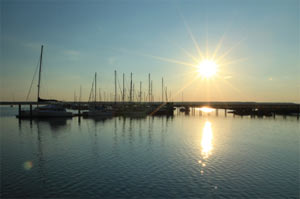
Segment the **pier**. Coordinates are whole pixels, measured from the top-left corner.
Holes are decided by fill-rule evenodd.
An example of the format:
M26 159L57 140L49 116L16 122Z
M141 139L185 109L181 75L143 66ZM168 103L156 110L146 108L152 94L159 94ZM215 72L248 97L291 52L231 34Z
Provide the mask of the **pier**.
M227 113L227 111L232 111L237 114L244 115L251 115L255 112L257 115L262 114L260 115L274 116L274 118L276 114L285 115L296 115L299 119L300 111L300 104L292 103L274 103L252 102L191 102L131 102L109 101L87 102L76 102L62 101L57 103L63 104L67 108L77 109L73 107L77 106L79 111L86 109L89 105L98 106L110 106L118 108L125 106L132 105L136 105L155 106L159 107L167 103L175 108L185 107L187 111L191 108L204 107L208 107L216 109L216 113L218 113L218 109L225 109L225 116ZM1 101L0 105L17 105L20 112L22 105L29 105L31 111L33 105L44 105L54 103L52 102L39 102L39 103L31 101L16 101L12 102L8 101Z

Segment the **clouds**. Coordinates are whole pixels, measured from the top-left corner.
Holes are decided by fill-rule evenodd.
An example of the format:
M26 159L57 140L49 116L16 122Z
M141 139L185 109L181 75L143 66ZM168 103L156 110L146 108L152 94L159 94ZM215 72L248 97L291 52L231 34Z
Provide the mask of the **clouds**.
M41 48L42 43L34 42L24 42L23 45L28 48L37 49Z
M108 64L111 65L116 65L118 61L118 57L114 56L109 57L107 58L108 60Z
M81 54L79 51L73 50L64 50L63 53L69 60L74 61L78 60Z

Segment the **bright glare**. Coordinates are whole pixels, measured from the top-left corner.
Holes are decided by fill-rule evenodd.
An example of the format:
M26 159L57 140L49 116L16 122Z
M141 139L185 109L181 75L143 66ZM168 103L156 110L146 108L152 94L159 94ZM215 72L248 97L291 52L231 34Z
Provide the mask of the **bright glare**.
M210 113L211 112L215 110L213 108L205 107L201 107L199 110L206 113Z
M205 124L204 128L203 128L201 144L202 150L202 154L204 159L208 157L210 154L213 147L212 146L213 133L212 132L211 123L208 121L206 121Z
M197 70L200 75L205 78L209 78L216 74L218 66L217 65L214 61L210 60L204 60L197 66L198 70Z

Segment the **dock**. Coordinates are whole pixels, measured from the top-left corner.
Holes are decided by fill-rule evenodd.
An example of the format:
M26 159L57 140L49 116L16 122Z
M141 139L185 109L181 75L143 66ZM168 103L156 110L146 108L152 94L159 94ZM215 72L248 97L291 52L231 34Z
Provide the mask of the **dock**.
M274 118L276 114L285 115L295 115L299 119L300 111L300 104L294 103L278 103L256 102L200 102L202 101L194 102L133 102L109 101L87 102L77 102L61 101L57 103L63 104L65 108L80 107L78 114L73 114L76 116L81 116L80 110L85 110L89 105L98 106L110 106L118 108L125 106L132 105L141 105L156 107L162 106L166 104L173 106L175 108L179 108L183 107L187 110L200 107L208 107L216 109L216 114L220 108L225 110L225 115L229 111L246 115L250 115L254 113L265 115L269 115L269 117L271 113ZM33 105L46 105L54 102L39 102L39 103L31 101L16 101L12 102L8 101L1 101L0 105L16 105L19 107L19 111L21 110L21 106L25 105L30 106L31 109ZM76 108L72 108L76 110Z

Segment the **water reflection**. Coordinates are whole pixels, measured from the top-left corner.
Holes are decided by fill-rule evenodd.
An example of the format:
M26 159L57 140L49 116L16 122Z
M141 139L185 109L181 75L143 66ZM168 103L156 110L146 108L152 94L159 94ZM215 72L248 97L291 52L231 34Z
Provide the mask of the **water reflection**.
M90 118L85 118L85 120L90 120L94 122L95 123L105 123L107 121L112 120L112 118L108 118L98 117L88 117Z
M66 127L67 125L68 120L71 120L71 118L38 118L40 119L34 118L33 119L27 118L22 118L24 119L19 119L19 128L21 128L22 124L22 122L27 123L29 122L30 126L30 128L33 128L32 123L34 122L37 126L38 130L40 128L42 128L47 125L51 128L52 132L56 132L58 130ZM38 125L41 124L41 127Z
M208 158L212 151L213 147L212 143L213 135L212 131L211 122L207 121L206 121L202 132L201 147L201 152L204 159Z
M208 107L200 107L202 108L197 108L195 109L205 113L210 113L214 111L215 109Z

